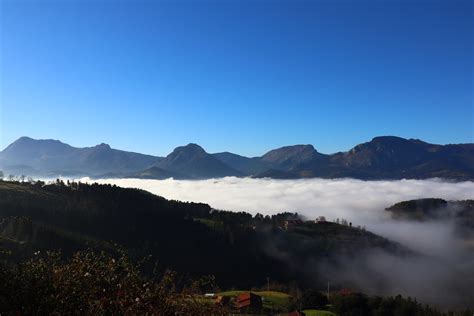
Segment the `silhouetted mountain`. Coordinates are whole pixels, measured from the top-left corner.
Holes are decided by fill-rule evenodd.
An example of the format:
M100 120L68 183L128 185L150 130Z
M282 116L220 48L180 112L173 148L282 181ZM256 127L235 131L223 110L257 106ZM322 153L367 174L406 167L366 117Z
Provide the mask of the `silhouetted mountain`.
M257 177L287 178L318 177L331 178L349 177L361 179L397 179L408 178L423 179L436 177L460 180L474 180L474 144L444 145L436 145L413 139L406 139L390 136L375 138L368 142L356 146L349 151L326 156L322 155L312 159L307 159L291 168L287 169L285 173L266 171Z
M317 162L321 164L328 160L328 156L317 152L312 145L296 145L292 146L287 146L272 150L260 157L249 158L230 153L225 153L213 154L219 159L233 168L238 170L247 175L253 175L257 177L288 178L305 177L298 175L298 170L303 169L308 164Z
M157 157L112 149L108 144L101 144L94 147L82 148L77 148L63 143L57 140L36 140L26 137L22 137L0 152L0 169L11 173L38 176L75 175L94 175L112 172L129 172L141 170L152 165L162 158Z
M242 156L228 152L224 152L220 153L211 154L217 159L245 175L253 175L258 174L266 170L272 166L268 163L264 162L260 157L254 157L250 158Z
M272 166L272 168L280 170L293 170L298 168L298 166L302 165L319 160L326 156L317 152L312 145L296 145L292 146L287 146L276 149L270 151L261 157L262 161L267 163Z
M201 179L217 177L232 176L242 176L242 173L228 166L213 156L207 153L203 148L196 144L189 144L185 146L178 147L170 154L167 157L155 164L156 167L183 175L189 178L196 179Z
M33 170L38 171L42 169L52 170L57 169L62 169L67 164L69 160L73 158L76 151L74 148L57 140L36 140L26 137L21 137L6 148L0 153L0 164L4 169L8 170L10 166L16 166L18 170L23 167L28 168L30 173Z
M444 146L431 144L415 139L406 139L390 136L384 137L376 137L372 141L356 146L348 152L342 155L334 156L332 160L339 163L344 167L366 173L368 178L427 178L438 177L464 179L474 179L474 144L448 145Z
M436 177L457 180L474 180L474 144L435 145L414 139L406 139L392 136L374 137L371 141L356 146L349 151L328 155L317 152L312 145L302 145L288 146L270 151L261 157L249 158L228 152L209 154L196 144L191 144L177 148L165 158L151 156L117 150L105 144L87 148L76 148L54 140L35 140L23 137L13 143L0 153L0 169L7 173L31 175L54 176L61 174L66 176L81 175L117 177L134 177L162 179L168 177L183 179L202 179L229 176L248 176L292 179L318 177L325 178L335 178L348 177L360 179L399 179L406 178L423 179Z

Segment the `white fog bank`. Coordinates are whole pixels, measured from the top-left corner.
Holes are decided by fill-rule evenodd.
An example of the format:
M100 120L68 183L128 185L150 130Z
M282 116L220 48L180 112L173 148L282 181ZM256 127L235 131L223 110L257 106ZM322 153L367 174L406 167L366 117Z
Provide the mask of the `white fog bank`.
M384 216L383 209L397 202L412 199L434 197L450 200L474 199L474 182L462 182L454 183L435 180L364 181L352 179L338 179L334 180L318 179L285 180L241 178L227 177L218 179L202 180L180 180L106 179L94 180L94 182L114 184L123 187L139 188L164 197L170 199L208 203L212 208L236 211L245 211L251 213L273 214L284 211L297 212L310 218L323 215L331 219L338 217L343 217L356 222L362 220L373 220ZM89 178L82 180L90 182Z

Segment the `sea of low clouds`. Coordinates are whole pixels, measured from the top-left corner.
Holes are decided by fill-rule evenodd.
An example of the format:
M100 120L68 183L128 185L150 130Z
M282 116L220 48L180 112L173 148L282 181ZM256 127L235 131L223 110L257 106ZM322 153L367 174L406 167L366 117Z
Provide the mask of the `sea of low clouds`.
M435 179L429 180L366 181L351 179L337 179L333 180L321 179L283 180L226 177L226 178L203 180L181 180L107 179L93 180L99 183L115 184L122 187L140 188L169 199L209 203L212 208L235 211L245 211L251 213L273 214L284 211L297 212L309 218L314 218L321 215L325 216L330 220L342 217L354 222L355 225L369 224L381 220L388 215L383 210L397 202L413 199L435 197L450 200L474 199L474 182L447 182Z
M108 183L124 187L139 188L169 199L208 203L212 208L235 211L244 211L254 214L259 213L269 215L284 211L297 212L310 220L323 215L329 220L343 217L355 225L365 226L369 230L421 250L425 253L431 254L443 251L451 244L452 234L452 226L445 222L413 223L402 223L391 220L385 208L404 200L435 197L450 200L474 199L474 182L448 182L437 179L423 180L367 181L352 179L315 179L281 180L226 177L226 178L202 180L187 180L105 179L93 180L99 183ZM87 178L82 181L92 181Z
M234 211L244 211L254 214L258 213L271 215L280 212L297 212L308 219L324 216L329 220L344 218L356 225L364 226L368 230L398 242L421 254L421 257L409 258L400 258L388 253L369 253L350 263L348 269L324 264L316 264L314 269L331 278L349 282L369 292L373 289L373 293L398 294L412 295L426 302L443 306L464 306L473 300L474 277L471 272L474 268L474 241L460 240L455 231L455 226L453 220L418 222L393 221L385 209L395 203L406 200L424 198L442 198L448 200L474 199L474 182L449 182L437 179L424 180L370 181L350 179L312 179L290 180L260 179L227 177L226 178L203 180L184 180L102 179L98 180L82 179L82 181L114 184L123 187L139 188L170 199L208 203L212 208ZM451 288L447 293L446 287Z

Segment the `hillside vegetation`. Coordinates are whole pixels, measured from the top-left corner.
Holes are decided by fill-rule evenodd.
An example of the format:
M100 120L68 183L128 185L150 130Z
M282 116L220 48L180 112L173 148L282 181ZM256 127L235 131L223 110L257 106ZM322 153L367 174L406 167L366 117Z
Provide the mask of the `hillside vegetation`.
M171 201L144 191L97 184L67 183L58 180L52 183L34 182L30 183L0 181L0 301L0 311L9 314L96 314L215 315L227 315L236 311L232 304L221 306L202 295L210 293L234 297L243 291L222 291L219 289L260 289L253 292L264 298L261 313L286 313L301 307L307 310L309 315L439 315L443 314L413 300L400 297L389 298L369 297L352 291L338 290L338 284L333 284L329 299L314 288L324 288L327 279L316 274L308 274L306 270L317 260L331 261L335 257L351 260L365 251L375 250L388 252L395 256L413 256L412 252L402 246L348 223L341 224L323 221L303 221L297 214L285 213L268 216L214 210L206 204ZM270 291L261 290L271 280ZM457 313L449 315L469 315Z
M233 286L246 287L264 284L267 278L284 283L295 280L300 284L318 282L317 276L308 277L303 269L292 269L288 266L304 267L316 259L329 260L334 256L342 255L349 258L369 249L378 249L400 255L406 255L410 252L401 246L386 239L361 229L329 222L319 223L300 221L297 214L286 213L268 216L214 210L207 204L171 201L144 191L107 185L56 182L51 184L8 182L0 182L0 236L3 246L16 249L17 256L28 256L38 250L62 249L64 256L90 246L109 251L120 244L133 257L152 255L159 259L161 265L194 276L214 274L219 283L226 287ZM286 220L296 220L297 224L285 227Z
M398 220L429 221L449 220L454 222L457 234L462 237L468 239L474 237L474 200L454 201L448 201L436 198L427 198L422 199L403 201L386 208L386 211L390 213L391 217Z

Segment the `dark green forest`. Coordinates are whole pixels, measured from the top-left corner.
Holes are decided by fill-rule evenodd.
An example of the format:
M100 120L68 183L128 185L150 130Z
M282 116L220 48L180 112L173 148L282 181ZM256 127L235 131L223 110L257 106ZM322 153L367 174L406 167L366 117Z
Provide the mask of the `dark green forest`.
M320 223L304 222L289 228L284 227L286 220L298 220L298 214L286 213L269 216L215 210L205 204L170 201L141 190L120 188L115 186L58 181L50 184L40 183L0 182L0 233L3 238L4 247L15 247L17 256L28 256L38 250L59 249L67 256L86 247L95 247L102 250L113 249L118 245L124 248L133 259L151 255L157 258L162 266L194 276L213 274L223 287L247 287L264 284L267 278L284 283L295 281L303 286L308 280L312 285L317 280L306 275L302 269L292 269L285 258L279 258L273 252L286 253L295 266L305 267L306 261L316 257L327 260L337 254L352 256L366 249L378 248L405 256L409 251L399 245L362 229L329 222Z

